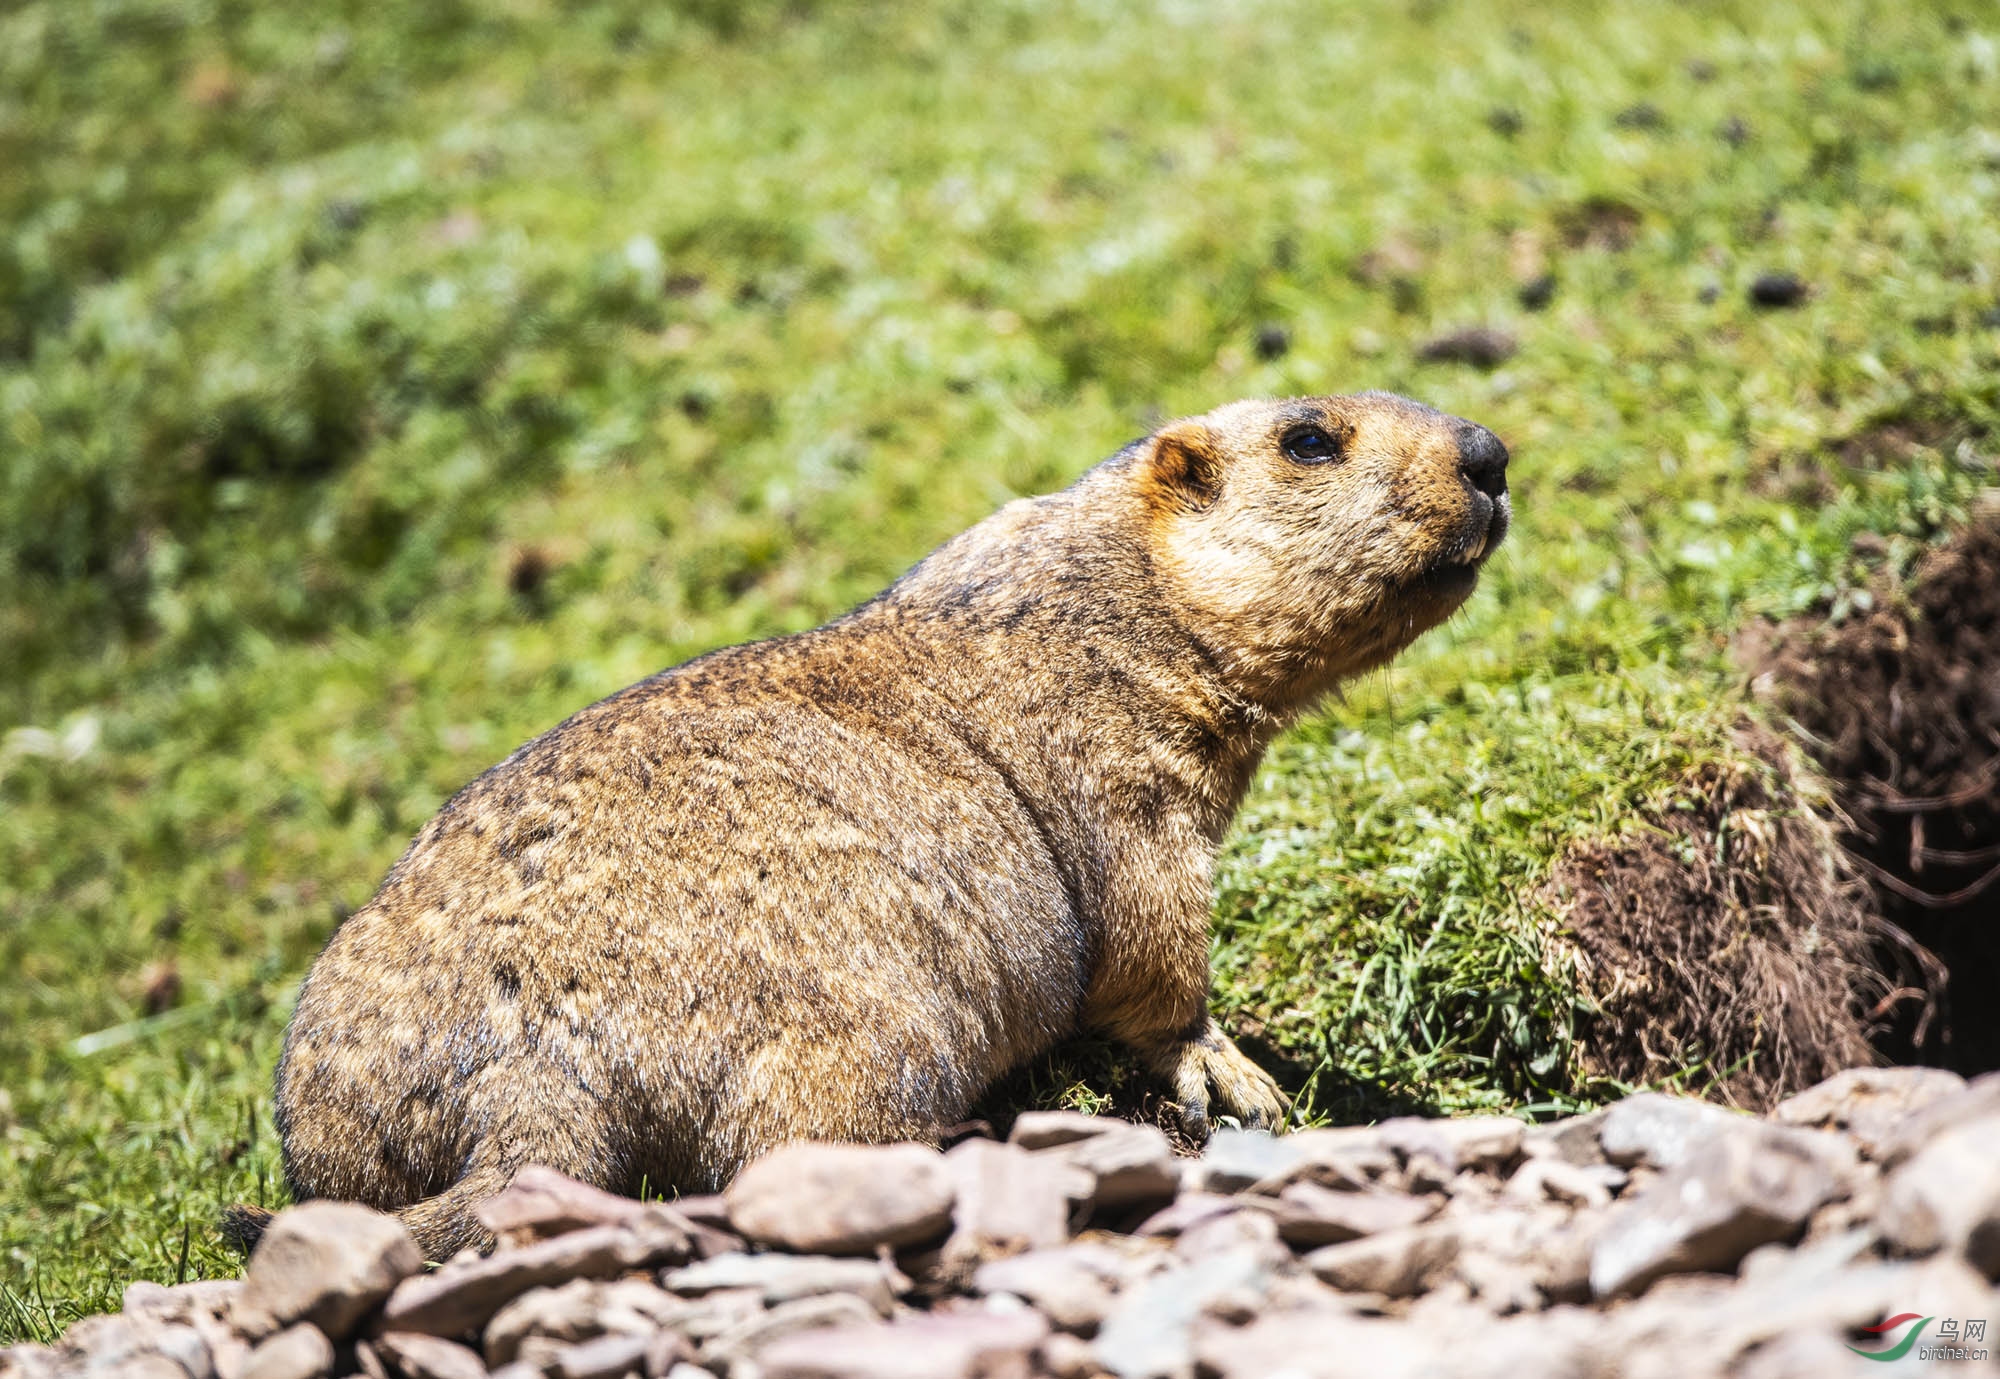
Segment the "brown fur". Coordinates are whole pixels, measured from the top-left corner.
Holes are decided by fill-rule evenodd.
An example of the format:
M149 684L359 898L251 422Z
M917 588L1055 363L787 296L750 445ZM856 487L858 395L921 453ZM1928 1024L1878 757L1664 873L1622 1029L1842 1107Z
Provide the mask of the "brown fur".
M1211 858L1261 754L1277 730L1342 678L1378 665L1459 606L1507 524L1503 452L1489 432L1396 397L1372 395L1230 405L1132 444L1061 493L1016 502L943 546L871 603L813 632L719 651L650 678L581 712L473 782L424 828L371 903L340 928L306 979L277 1074L278 1121L294 1196L355 1199L400 1212L432 1259L482 1239L469 1208L535 1160L612 1189L714 1190L755 1154L795 1137L897 1141L953 1124L990 1080L1084 1025L1129 1041L1170 1080L1197 1135L1212 1103L1258 1124L1282 1117L1283 1096L1206 1015ZM1335 462L1303 465L1281 452L1283 438L1310 423L1342 443Z

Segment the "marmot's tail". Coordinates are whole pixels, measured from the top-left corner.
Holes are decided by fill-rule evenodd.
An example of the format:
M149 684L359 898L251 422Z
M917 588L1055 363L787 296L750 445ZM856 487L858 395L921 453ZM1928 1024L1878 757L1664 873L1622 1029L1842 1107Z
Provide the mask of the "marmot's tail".
M477 1168L445 1191L392 1213L406 1224L429 1261L440 1262L468 1247L484 1250L493 1243L493 1237L474 1217L473 1208L505 1187L512 1173L495 1168L484 1170ZM241 1202L224 1208L219 1221L219 1232L229 1246L246 1258L253 1252L276 1213L269 1209Z
M484 1252L492 1247L495 1237L477 1221L473 1211L480 1203L504 1190L512 1180L515 1166L482 1158L458 1181L440 1193L393 1212L408 1227L427 1261L442 1262L468 1247Z
M219 1223L220 1233L227 1244L246 1257L254 1250L275 1213L266 1208L243 1203L224 1208Z

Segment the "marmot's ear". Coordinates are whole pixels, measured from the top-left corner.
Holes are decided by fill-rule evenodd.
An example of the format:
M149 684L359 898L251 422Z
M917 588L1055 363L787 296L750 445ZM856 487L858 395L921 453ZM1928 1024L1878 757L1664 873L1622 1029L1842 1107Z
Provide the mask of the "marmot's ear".
M1199 421L1187 420L1174 423L1151 436L1148 472L1159 495L1187 508L1205 508L1216 500L1222 484L1223 461L1213 433Z

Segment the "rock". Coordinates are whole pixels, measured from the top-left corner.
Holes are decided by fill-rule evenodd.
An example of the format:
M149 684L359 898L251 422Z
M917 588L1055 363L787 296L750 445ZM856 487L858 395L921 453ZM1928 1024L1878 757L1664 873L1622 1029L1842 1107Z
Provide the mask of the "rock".
M138 1281L128 1285L123 1296L122 1309L126 1313L143 1314L164 1322L191 1323L199 1317L220 1317L230 1313L244 1286L240 1280L199 1280L170 1287L147 1281Z
M1316 1277L1342 1291L1378 1293L1393 1298L1414 1296L1456 1260L1460 1244L1459 1224L1446 1220L1387 1231L1316 1249L1303 1260Z
M773 1254L754 1255L738 1254L722 1256L667 1273L661 1283L673 1293L701 1295L724 1289L755 1289L766 1306L820 1294L845 1293L861 1298L885 1318L891 1313L895 1296L909 1289L909 1280L880 1261L840 1257Z
M55 1348L31 1343L23 1343L0 1348L0 1379L55 1379L64 1369L60 1353Z
M1522 1154L1530 1158L1552 1157L1577 1166L1586 1166L1605 1163L1605 1158L1600 1141L1602 1125L1609 1111L1602 1108L1583 1115L1568 1117L1542 1125L1530 1126L1523 1133Z
M1666 1170L1680 1164L1699 1146L1722 1133L1754 1126L1757 1122L1746 1116L1704 1102L1643 1092L1612 1105L1599 1130L1599 1141L1606 1159L1624 1168L1639 1164Z
M1740 1375L1749 1367L1744 1363L1782 1338L1826 1337L1840 1342L1844 1359L1836 1374L1882 1374L1879 1362L1859 1359L1845 1347L1871 1344L1858 1330L1908 1310L1919 1299L1924 1313L1940 1317L1992 1317L1995 1294L1961 1261L1946 1255L1919 1263L1853 1264L1841 1255L1799 1251L1792 1267L1740 1283L1717 1279L1697 1288L1676 1291L1666 1279L1647 1296L1609 1313L1599 1329L1603 1351L1623 1357L1619 1379L1680 1379L1692 1375ZM1915 1372L1931 1366L1912 1357Z
M1002 1314L965 1311L919 1316L894 1324L797 1333L765 1349L758 1358L764 1379L1026 1379L1031 1373L1031 1358L1048 1334L1047 1323L1031 1311Z
M552 1379L618 1379L629 1374L645 1374L646 1361L654 1339L650 1335L612 1332L582 1343L570 1346L557 1353L544 1371Z
M1110 1117L1101 1117L1073 1111L1030 1111L1019 1114L1013 1126L1007 1142L1031 1151L1061 1146L1113 1132L1130 1123Z
M973 1291L985 1295L1004 1293L1019 1297L1041 1311L1058 1329L1083 1336L1093 1336L1114 1305L1114 1294L1125 1273L1118 1257L1099 1246L1084 1244L1058 1249L1039 1250L988 1263L979 1268L972 1280Z
M1704 1138L1677 1166L1614 1210L1595 1244L1588 1273L1592 1292L1600 1298L1642 1292L1655 1280L1670 1273L1733 1269L1748 1251L1766 1242L1796 1237L1814 1210L1841 1190L1840 1163L1832 1145L1818 1143L1827 1138L1752 1123ZM1676 1146L1684 1141L1671 1131L1654 1148Z
M1921 1150L1931 1139L1958 1124L2000 1114L2000 1071L1975 1077L1961 1090L1947 1094L1925 1104L1908 1116L1892 1130L1879 1147L1880 1151L1875 1156L1885 1169L1893 1169Z
M1309 1150L1288 1139L1281 1139L1265 1131L1240 1130L1224 1127L1213 1132L1199 1159L1188 1163L1182 1185L1195 1191L1219 1194L1238 1193L1268 1180L1280 1181L1308 1157Z
M728 1373L745 1361L756 1361L760 1367L767 1365L762 1353L783 1338L801 1332L879 1325L875 1311L859 1299L843 1293L797 1299L748 1317L700 1345L699 1357L706 1366Z
M1296 1181L1280 1193L1276 1223L1279 1236L1295 1248L1309 1249L1414 1226L1434 1216L1442 1203L1438 1198L1377 1191L1357 1192L1334 1191L1309 1181Z
M309 1321L332 1340L343 1339L404 1280L423 1268L422 1254L406 1227L393 1217L357 1205L316 1201L289 1208L272 1218L250 1258L233 1314L237 1329L254 1341L300 1321Z
M1172 1202L1146 1218L1132 1232L1139 1237L1176 1236L1202 1222L1237 1211L1256 1209L1261 1205L1269 1206L1270 1200L1189 1190L1181 1193Z
M474 1216L504 1244L529 1242L592 1226L627 1223L648 1210L678 1213L671 1208L619 1196L576 1180L543 1165L527 1165L517 1173L508 1187L477 1206Z
M1435 1119L1402 1117L1383 1122L1377 1129L1383 1144L1407 1161L1422 1155L1432 1158L1450 1174L1469 1169L1499 1170L1514 1160L1521 1151L1526 1125L1513 1117L1479 1116Z
M1088 1341L1077 1336L1058 1331L1044 1338L1037 1348L1035 1358L1040 1370L1057 1379L1091 1379L1099 1373L1092 1348Z
M1588 1208L1601 1208L1609 1205L1616 1189L1623 1187L1628 1178L1624 1171L1607 1164L1579 1165L1551 1156L1527 1160L1509 1179L1506 1191L1511 1198L1530 1204L1550 1200Z
M697 1346L739 1328L765 1311L759 1289L729 1289L709 1293L694 1301L692 1313L674 1323L675 1330Z
M486 1367L472 1350L458 1343L427 1334L390 1331L372 1338L373 1349L395 1371L408 1379L486 1379Z
M1895 1171L1886 1184L1880 1211L1882 1236L1902 1253L1923 1254L1943 1248L1959 1252L1988 1278L2000 1280L2000 1114L1959 1123L1934 1137Z
M124 1310L132 1318L192 1327L208 1348L210 1362L216 1373L231 1379L241 1370L251 1348L235 1328L234 1311L244 1285L238 1280L204 1280L168 1287L149 1282L136 1282L126 1288Z
M531 1245L449 1265L429 1275L408 1279L396 1288L384 1306L378 1329L456 1338L481 1330L506 1303L533 1288L583 1279L606 1279L626 1270L685 1260L691 1242L681 1224L668 1216L647 1211L629 1225L589 1227Z
M867 1254L880 1245L899 1247L919 1245L942 1236L950 1223L955 1192L938 1151L916 1144L878 1146L796 1142L770 1152L746 1167L725 1194L732 1228L754 1241L812 1254Z
M498 1367L519 1358L529 1337L542 1337L570 1344L610 1333L646 1335L684 1320L695 1308L645 1280L622 1279L606 1283L577 1278L558 1287L533 1288L501 1307L484 1329L483 1348L487 1363Z
M959 1144L945 1156L945 1166L954 1186L953 1231L943 1250L946 1266L957 1270L971 1269L986 1260L1061 1244L1068 1238L1073 1203L1088 1200L1096 1184L1092 1173L1052 1156L1033 1153L1016 1145L976 1139Z
M214 1359L207 1341L195 1327L139 1314L110 1314L84 1318L71 1325L62 1336L62 1350L84 1358L91 1373L145 1374L155 1379L213 1379Z
M1270 1212L1252 1209L1211 1219L1183 1232L1174 1245L1174 1254L1183 1259L1196 1260L1227 1252L1246 1252L1260 1261L1268 1271L1292 1263L1290 1253L1279 1241L1277 1225Z
M642 1374L654 1379L687 1370L699 1375L706 1375L708 1371L694 1369L695 1350L688 1340L674 1331L661 1330L649 1340L643 1360Z
M251 1351L236 1379L321 1379L333 1371L335 1356L332 1344L318 1328L308 1323L297 1323L264 1340Z
M1396 1171L1399 1160L1382 1140L1377 1127L1341 1127L1304 1130L1286 1136L1286 1143L1296 1156L1294 1162L1281 1173L1253 1185L1255 1192L1276 1195L1293 1181L1311 1181L1327 1187L1345 1190L1367 1190Z
M1778 1104L1768 1118L1779 1124L1803 1128L1841 1130L1853 1136L1867 1155L1875 1158L1896 1129L1918 1111L1965 1088L1966 1080L1949 1070L1921 1067L1849 1068Z
M1173 1152L1164 1134L1155 1126L1126 1124L1107 1132L1041 1152L1057 1156L1090 1174L1093 1182L1087 1201L1092 1210L1115 1210L1171 1201L1180 1188L1180 1179Z
M1093 1353L1101 1367L1119 1379L1170 1379L1192 1373L1192 1330L1197 1319L1217 1299L1260 1294L1269 1282L1268 1266L1255 1250L1234 1250L1193 1260L1183 1267L1149 1277L1129 1289L1106 1318L1093 1344Z
M1388 1321L1359 1319L1348 1313L1281 1314L1266 1316L1241 1327L1209 1322L1195 1329L1192 1350L1201 1374L1226 1379L1327 1379L1399 1379L1420 1374L1461 1375L1462 1368L1442 1364L1451 1340Z
M1498 1313L1538 1310L1551 1302L1583 1302L1589 1298L1589 1269L1602 1219L1595 1216L1578 1217L1558 1207L1497 1208L1458 1220L1458 1248L1451 1272L1482 1308Z

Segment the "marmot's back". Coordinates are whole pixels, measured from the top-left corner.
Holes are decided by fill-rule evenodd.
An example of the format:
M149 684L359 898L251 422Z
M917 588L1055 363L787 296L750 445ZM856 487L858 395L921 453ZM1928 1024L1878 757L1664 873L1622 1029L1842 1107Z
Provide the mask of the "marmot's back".
M469 1209L533 1160L618 1190L716 1187L754 1153L790 1138L920 1138L953 1123L992 1078L1086 1022L1136 1045L1170 1082L1197 1134L1211 1097L1256 1124L1283 1112L1276 1086L1207 1019L1207 920L1212 854L1267 742L1284 722L1343 676L1378 664L1461 602L1506 526L1505 452L1488 432L1399 399L1370 395L1229 407L1137 442L1060 495L1014 504L943 547L879 599L822 630L706 656L590 707L464 789L421 833L372 902L338 930L303 987L279 1068L279 1123L293 1192L398 1207L434 1259L481 1238Z
M1004 778L908 697L874 684L866 697L805 703L788 696L797 678L855 676L846 628L730 653L656 679L580 714L470 785L425 829L374 900L337 931L306 983L287 1038L279 1102L294 1193L402 1206L447 1188L479 1138L495 1133L575 1135L578 1100L609 1100L623 1110L615 1129L576 1142L577 1156L613 1161L612 1185L717 1186L748 1156L793 1137L887 1137L948 1124L985 1082L1074 1027L1084 987L1080 940L1061 877ZM561 1088L538 1102L521 1091L554 1079ZM356 1162L356 1138L380 1144L372 1162Z

